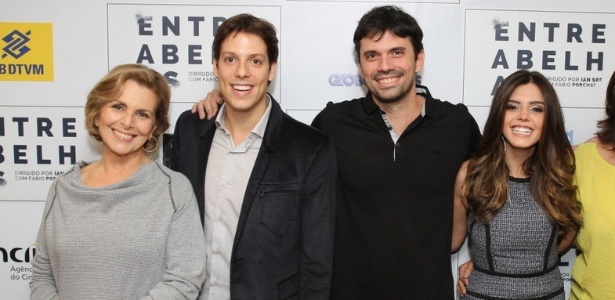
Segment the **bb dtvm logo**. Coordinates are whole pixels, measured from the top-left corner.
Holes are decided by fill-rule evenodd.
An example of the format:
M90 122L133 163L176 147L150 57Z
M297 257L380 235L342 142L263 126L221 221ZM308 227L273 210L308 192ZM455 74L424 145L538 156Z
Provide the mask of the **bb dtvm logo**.
M0 22L0 81L54 81L53 48L52 23L8 23Z

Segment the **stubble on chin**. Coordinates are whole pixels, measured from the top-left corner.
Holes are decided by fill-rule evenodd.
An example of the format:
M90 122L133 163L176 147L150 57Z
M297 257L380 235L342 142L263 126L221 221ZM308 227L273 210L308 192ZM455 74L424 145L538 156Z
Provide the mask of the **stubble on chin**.
M371 81L365 81L365 84L375 101L383 103L390 104L399 102L406 98L412 91L415 84L415 80L413 79L406 83L404 83L404 74L393 74L401 77L399 85L387 88L382 89L378 88L378 79L382 76L377 76L380 75L385 75L381 73L375 76L371 78ZM386 75L390 75L390 73L386 73Z
M389 104L391 104L399 102L406 98L412 90L413 83L407 87L395 87L383 90L371 87L368 84L368 89L372 95L373 98L378 102Z

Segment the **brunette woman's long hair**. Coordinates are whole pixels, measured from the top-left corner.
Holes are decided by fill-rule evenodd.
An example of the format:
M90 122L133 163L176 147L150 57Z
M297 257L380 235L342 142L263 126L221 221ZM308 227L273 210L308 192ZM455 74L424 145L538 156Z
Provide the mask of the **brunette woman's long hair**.
M611 151L615 151L615 71L611 76L606 92L605 107L605 111L606 117L598 122L597 123L599 130L596 134L600 142L605 145L610 146Z
M581 225L580 204L576 197L577 189L573 182L575 167L574 153L565 131L563 114L556 92L548 80L540 72L519 70L504 79L494 95L488 118L485 125L481 142L475 155L470 159L462 192L467 198L471 211L479 222L489 223L507 201L507 181L509 177L509 170L505 160L505 148L502 131L505 114L510 96L517 87L524 84L533 83L541 90L545 103L545 112L542 133L533 153L523 164L523 171L530 176L531 190L534 197L548 215L551 222L558 224L558 231L560 235L572 228L577 228Z

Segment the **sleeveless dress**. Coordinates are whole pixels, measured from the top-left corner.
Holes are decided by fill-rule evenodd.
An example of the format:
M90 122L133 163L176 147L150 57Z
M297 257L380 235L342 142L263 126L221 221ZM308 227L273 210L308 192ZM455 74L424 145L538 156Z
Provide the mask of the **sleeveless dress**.
M550 222L546 214L535 200L531 192L529 179L508 178L508 197L507 202L489 224L478 223L471 212L468 219L470 255L474 263L474 269L470 276L470 283L467 288L467 299L565 299L562 277L558 268L557 236L555 227Z

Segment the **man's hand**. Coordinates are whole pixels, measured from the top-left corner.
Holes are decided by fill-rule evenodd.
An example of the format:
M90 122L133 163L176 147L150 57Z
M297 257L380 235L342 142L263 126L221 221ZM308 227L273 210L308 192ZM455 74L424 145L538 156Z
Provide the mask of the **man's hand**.
M208 93L204 99L194 104L191 109L192 113L198 112L200 120L205 118L205 116L209 120L215 116L217 112L220 105L225 102L223 98L222 98L219 90L215 89Z
M466 297L466 288L469 284L470 282L469 281L470 275L473 269L473 263L471 260L459 266L458 271L458 281L457 285L459 293L462 297Z

